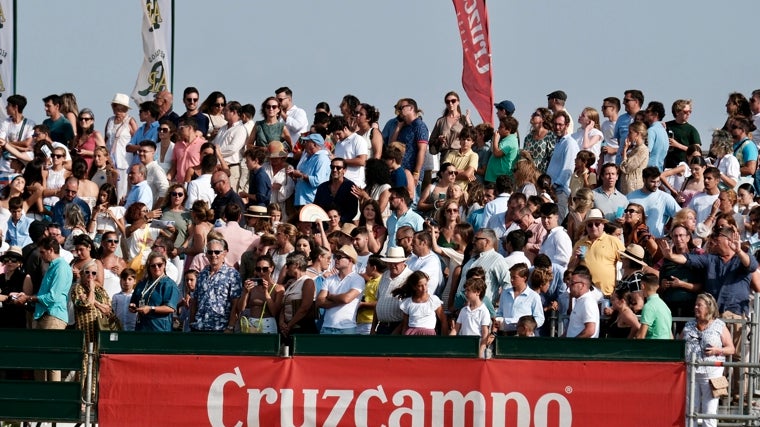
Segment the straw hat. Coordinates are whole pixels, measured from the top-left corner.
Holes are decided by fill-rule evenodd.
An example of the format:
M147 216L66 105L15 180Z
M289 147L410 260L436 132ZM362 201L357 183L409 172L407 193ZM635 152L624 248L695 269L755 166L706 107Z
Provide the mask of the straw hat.
M271 141L267 148L269 158L284 158L288 156L288 154L284 147L283 143L279 141Z
M358 256L358 255L356 251L352 245L343 245L340 249L335 252L337 253L347 257L352 260L353 263L356 263Z
M403 247L393 247L388 249L386 257L381 258L381 261L388 263L397 263L404 262L409 258L405 254Z
M584 227L588 222L593 221L600 221L606 224L609 220L605 219L604 215L600 209L594 208L588 212L588 213L583 223Z
M128 95L120 93L116 93L114 96L113 101L112 99L111 104L115 104L124 106L128 108L129 109L131 109Z
M349 238L352 237L352 233L356 227L353 223L346 223L341 227L340 232L349 237Z
M640 245L634 244L629 244L624 251L619 251L620 255L636 262L642 265L647 265L646 261L644 260L645 254L645 250Z
M269 218L268 211L264 206L253 205L248 207L246 212L244 216L248 217Z
M0 262L5 263L7 259L12 258L18 261L23 262L23 257L21 248L17 246L10 246L0 257Z

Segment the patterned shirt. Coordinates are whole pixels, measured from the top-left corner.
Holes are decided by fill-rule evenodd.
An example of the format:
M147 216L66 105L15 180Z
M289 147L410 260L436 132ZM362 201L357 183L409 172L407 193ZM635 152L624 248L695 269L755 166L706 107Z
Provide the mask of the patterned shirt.
M532 133L528 133L524 140L524 149L531 153L535 161L537 168L541 173L545 173L547 168L556 143L556 135L552 132L548 132L543 139L539 140L535 139Z
M210 266L203 269L200 273L197 280L197 287L193 295L197 302L197 310L194 321L191 325L193 329L208 331L222 331L228 326L230 314L232 310L234 301L242 295L242 284L239 272L224 263L216 273L211 274Z
M392 290L401 287L413 270L405 267L403 271L395 278L391 278L389 271L384 272L380 279L376 295L377 304L375 309L377 314L377 322L395 322L403 320L403 313L400 308L400 299L391 295Z

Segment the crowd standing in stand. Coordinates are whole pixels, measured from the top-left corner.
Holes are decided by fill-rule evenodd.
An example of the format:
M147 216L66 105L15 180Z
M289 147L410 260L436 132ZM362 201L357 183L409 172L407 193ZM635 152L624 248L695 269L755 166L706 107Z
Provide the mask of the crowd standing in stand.
M634 88L583 109L575 120L565 106L568 95L560 90L547 94L547 105L529 109L529 126L520 138L519 109L508 99L495 104L497 123L474 123L455 92L445 94L443 113L429 128L415 98L400 98L387 121L380 122L381 109L347 94L340 103L341 115L331 115L328 104L321 101L311 123L289 87L278 88L260 104L229 100L222 92L212 92L201 104L199 90L190 86L182 92L183 115L173 111L174 94L164 91L138 106L135 116L126 94L115 94L101 134L91 108L78 109L74 94L51 95L41 100L47 117L39 126L26 116L27 98L17 94L6 100L7 119L0 124L0 181L0 227L3 238L0 327L58 329L71 325L92 334L93 318L117 316L126 330L280 333L287 341L293 334L464 334L481 336L480 351L485 357L493 334L583 337L672 338L671 317L696 317L696 322L675 328L686 339L706 327L722 337L720 318L746 319L760 283L756 250L760 247L760 207L755 200L760 140L760 89L751 93L748 112L740 109L737 93L728 97L726 124L714 132L709 151L703 153L698 131L688 122L694 104L686 98L673 101L668 122L664 102L649 101ZM322 223L298 214L311 203L325 209L332 221ZM715 339L708 348L687 347L704 359L715 356ZM721 354L746 351L734 335ZM254 121L257 104L264 120Z

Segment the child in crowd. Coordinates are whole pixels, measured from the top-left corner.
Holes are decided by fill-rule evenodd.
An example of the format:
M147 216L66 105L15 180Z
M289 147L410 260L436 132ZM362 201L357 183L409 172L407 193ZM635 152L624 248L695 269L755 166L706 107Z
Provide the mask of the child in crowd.
M641 325L636 335L636 339L673 339L671 327L672 323L672 316L670 310L657 293L659 286L659 279L655 274L647 273L642 277L642 282L646 299L642 312L640 321Z
M482 300L485 295L486 285L484 280L478 278L467 280L464 288L467 305L461 309L453 331L450 335L480 336L479 355L483 358L490 358L490 354L486 350L489 343L490 335L491 318L487 307L483 304Z
M544 312L545 319L549 319L556 316L555 312L559 306L558 301L551 301L548 294L549 289L553 279L553 273L551 269L539 268L534 268L530 276L529 285L532 290L539 294ZM551 321L545 321L539 330L539 336L550 336ZM519 319L518 320L518 335L519 333ZM537 328L534 326L534 330ZM527 316L522 316L522 318ZM535 324L535 319L533 319Z
M190 332L189 324L190 302L192 295L196 288L196 284L198 275L198 271L191 269L184 273L185 291L183 296L177 304L177 316L183 332Z
M537 323L533 316L529 315L524 316L520 317L517 323L517 336L522 337L536 337L535 332L537 325Z
M371 255L368 259L365 271L362 275L365 279L365 287L360 304L359 303L356 319L357 324L356 329L357 334L366 335L370 335L374 311L377 301L377 292L380 279L383 273L386 269L386 266L377 255Z
M427 290L429 276L421 271L414 271L407 279L402 286L392 291L392 295L401 299L400 309L404 314L402 328L402 335L436 335L436 319L441 322L443 335L448 335L449 329L443 310L441 301L437 296L429 294Z
M136 322L137 314L129 312L129 306L130 302L136 282L136 271L130 268L125 268L120 274L120 283L122 291L114 295L112 299L112 307L114 312L121 323L124 331L134 331Z
M571 194L574 195L581 188L587 188L591 189L596 187L597 181L597 176L595 172L592 168L596 162L596 155L590 151L582 150L576 155L575 162L575 168L569 184Z
M282 211L280 205L276 203L272 203L268 205L267 210L268 214L270 217L272 228L276 231L277 226L282 222Z

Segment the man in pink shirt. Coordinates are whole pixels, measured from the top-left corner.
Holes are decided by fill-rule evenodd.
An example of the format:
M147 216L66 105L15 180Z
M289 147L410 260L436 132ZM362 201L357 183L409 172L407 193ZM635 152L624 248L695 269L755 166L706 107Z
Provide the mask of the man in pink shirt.
M236 268L239 266L240 261L242 254L258 245L259 236L246 229L243 228L238 224L242 214L240 206L234 203L226 204L223 215L225 222L224 226L214 229L223 235L228 244L228 252L226 258L226 262Z
M197 123L194 118L190 117L179 120L178 133L179 139L175 144L173 156L172 166L167 174L167 178L172 182L176 182L180 183L184 182L185 176L187 169L200 164L200 152L202 144L207 141L197 132Z

